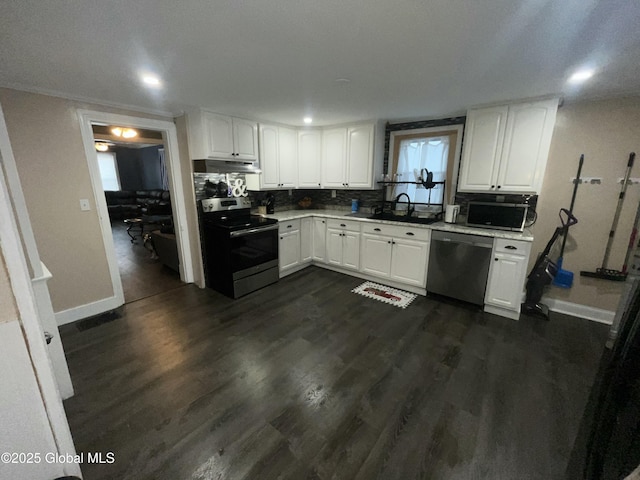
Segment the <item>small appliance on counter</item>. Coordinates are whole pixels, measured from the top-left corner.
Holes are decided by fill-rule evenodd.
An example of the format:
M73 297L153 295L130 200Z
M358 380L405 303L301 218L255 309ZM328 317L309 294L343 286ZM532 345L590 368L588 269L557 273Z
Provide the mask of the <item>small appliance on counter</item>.
M457 220L459 213L459 209L460 209L459 205L447 205L446 208L444 222L447 223L454 224L458 221Z
M263 202L265 207L266 207L266 213L269 214L273 214L275 210L275 199L274 195L270 192L268 193L267 193Z

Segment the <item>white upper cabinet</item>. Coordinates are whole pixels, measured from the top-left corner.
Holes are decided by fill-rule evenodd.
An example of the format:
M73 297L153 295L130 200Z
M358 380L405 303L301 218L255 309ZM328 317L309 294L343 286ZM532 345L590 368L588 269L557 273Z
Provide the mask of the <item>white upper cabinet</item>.
M295 188L297 184L297 174L298 170L297 159L297 133L296 129L264 124L260 124L259 130L260 146L260 166L263 174L247 176L247 185L250 190L287 188Z
M236 118L232 118L234 145L234 153L233 157L239 160L256 161L258 157L257 123L250 121Z
M350 127L347 131L347 153L347 173L346 182L348 187L353 188L370 188L372 183L374 136L374 125L364 125L362 126Z
M375 126L371 124L337 128L324 130L322 144L322 186L332 188L371 188L373 184L374 154L374 138Z
M541 188L557 111L558 98L547 100L485 108L473 109L468 112L461 165L459 191L474 192L511 193L538 193Z
M345 182L346 170L346 161L347 129L345 128L323 130L322 141L322 185L326 187L337 187L342 188L346 186Z
M293 188L298 186L298 149L297 144L298 138L296 129L282 127L278 127L279 159L279 168L280 186L284 188Z
M207 159L205 158L228 160L255 161L258 159L258 131L256 122L217 114L203 110L195 110L187 114L187 126L191 159Z
M303 188L317 188L321 187L321 172L322 150L322 130L298 130L298 187Z

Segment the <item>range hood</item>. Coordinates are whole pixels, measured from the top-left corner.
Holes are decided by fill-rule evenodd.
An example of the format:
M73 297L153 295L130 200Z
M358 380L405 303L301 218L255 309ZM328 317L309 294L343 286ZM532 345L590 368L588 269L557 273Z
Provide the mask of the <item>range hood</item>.
M199 173L248 173L257 174L261 173L258 162L234 160L195 159L193 161L194 172Z

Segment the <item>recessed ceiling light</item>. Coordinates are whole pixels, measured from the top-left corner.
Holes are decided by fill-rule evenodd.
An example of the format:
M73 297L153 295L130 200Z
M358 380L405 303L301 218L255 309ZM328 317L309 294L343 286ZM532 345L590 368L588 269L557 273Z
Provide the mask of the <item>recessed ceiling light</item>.
M591 78L594 74L594 69L586 69L575 72L568 80L568 83L574 84L578 84L583 82Z
M143 73L145 74L141 74L141 79L144 84L150 87L158 88L161 86L161 82L159 78L155 75L147 73Z
M303 121L304 121L305 124L309 124L313 122L313 119L310 117L304 117Z
M109 147L110 146L106 143L102 142L96 142L95 144L95 148L97 151L104 152L108 151Z

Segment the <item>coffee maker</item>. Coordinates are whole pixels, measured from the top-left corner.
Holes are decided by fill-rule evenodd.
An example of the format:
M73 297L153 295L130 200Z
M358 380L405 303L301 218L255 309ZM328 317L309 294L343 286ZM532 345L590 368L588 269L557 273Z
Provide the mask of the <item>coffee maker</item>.
M275 205L275 199L274 195L270 192L268 192L265 197L264 202L263 202L266 207L266 213L268 214L272 214L274 213Z

